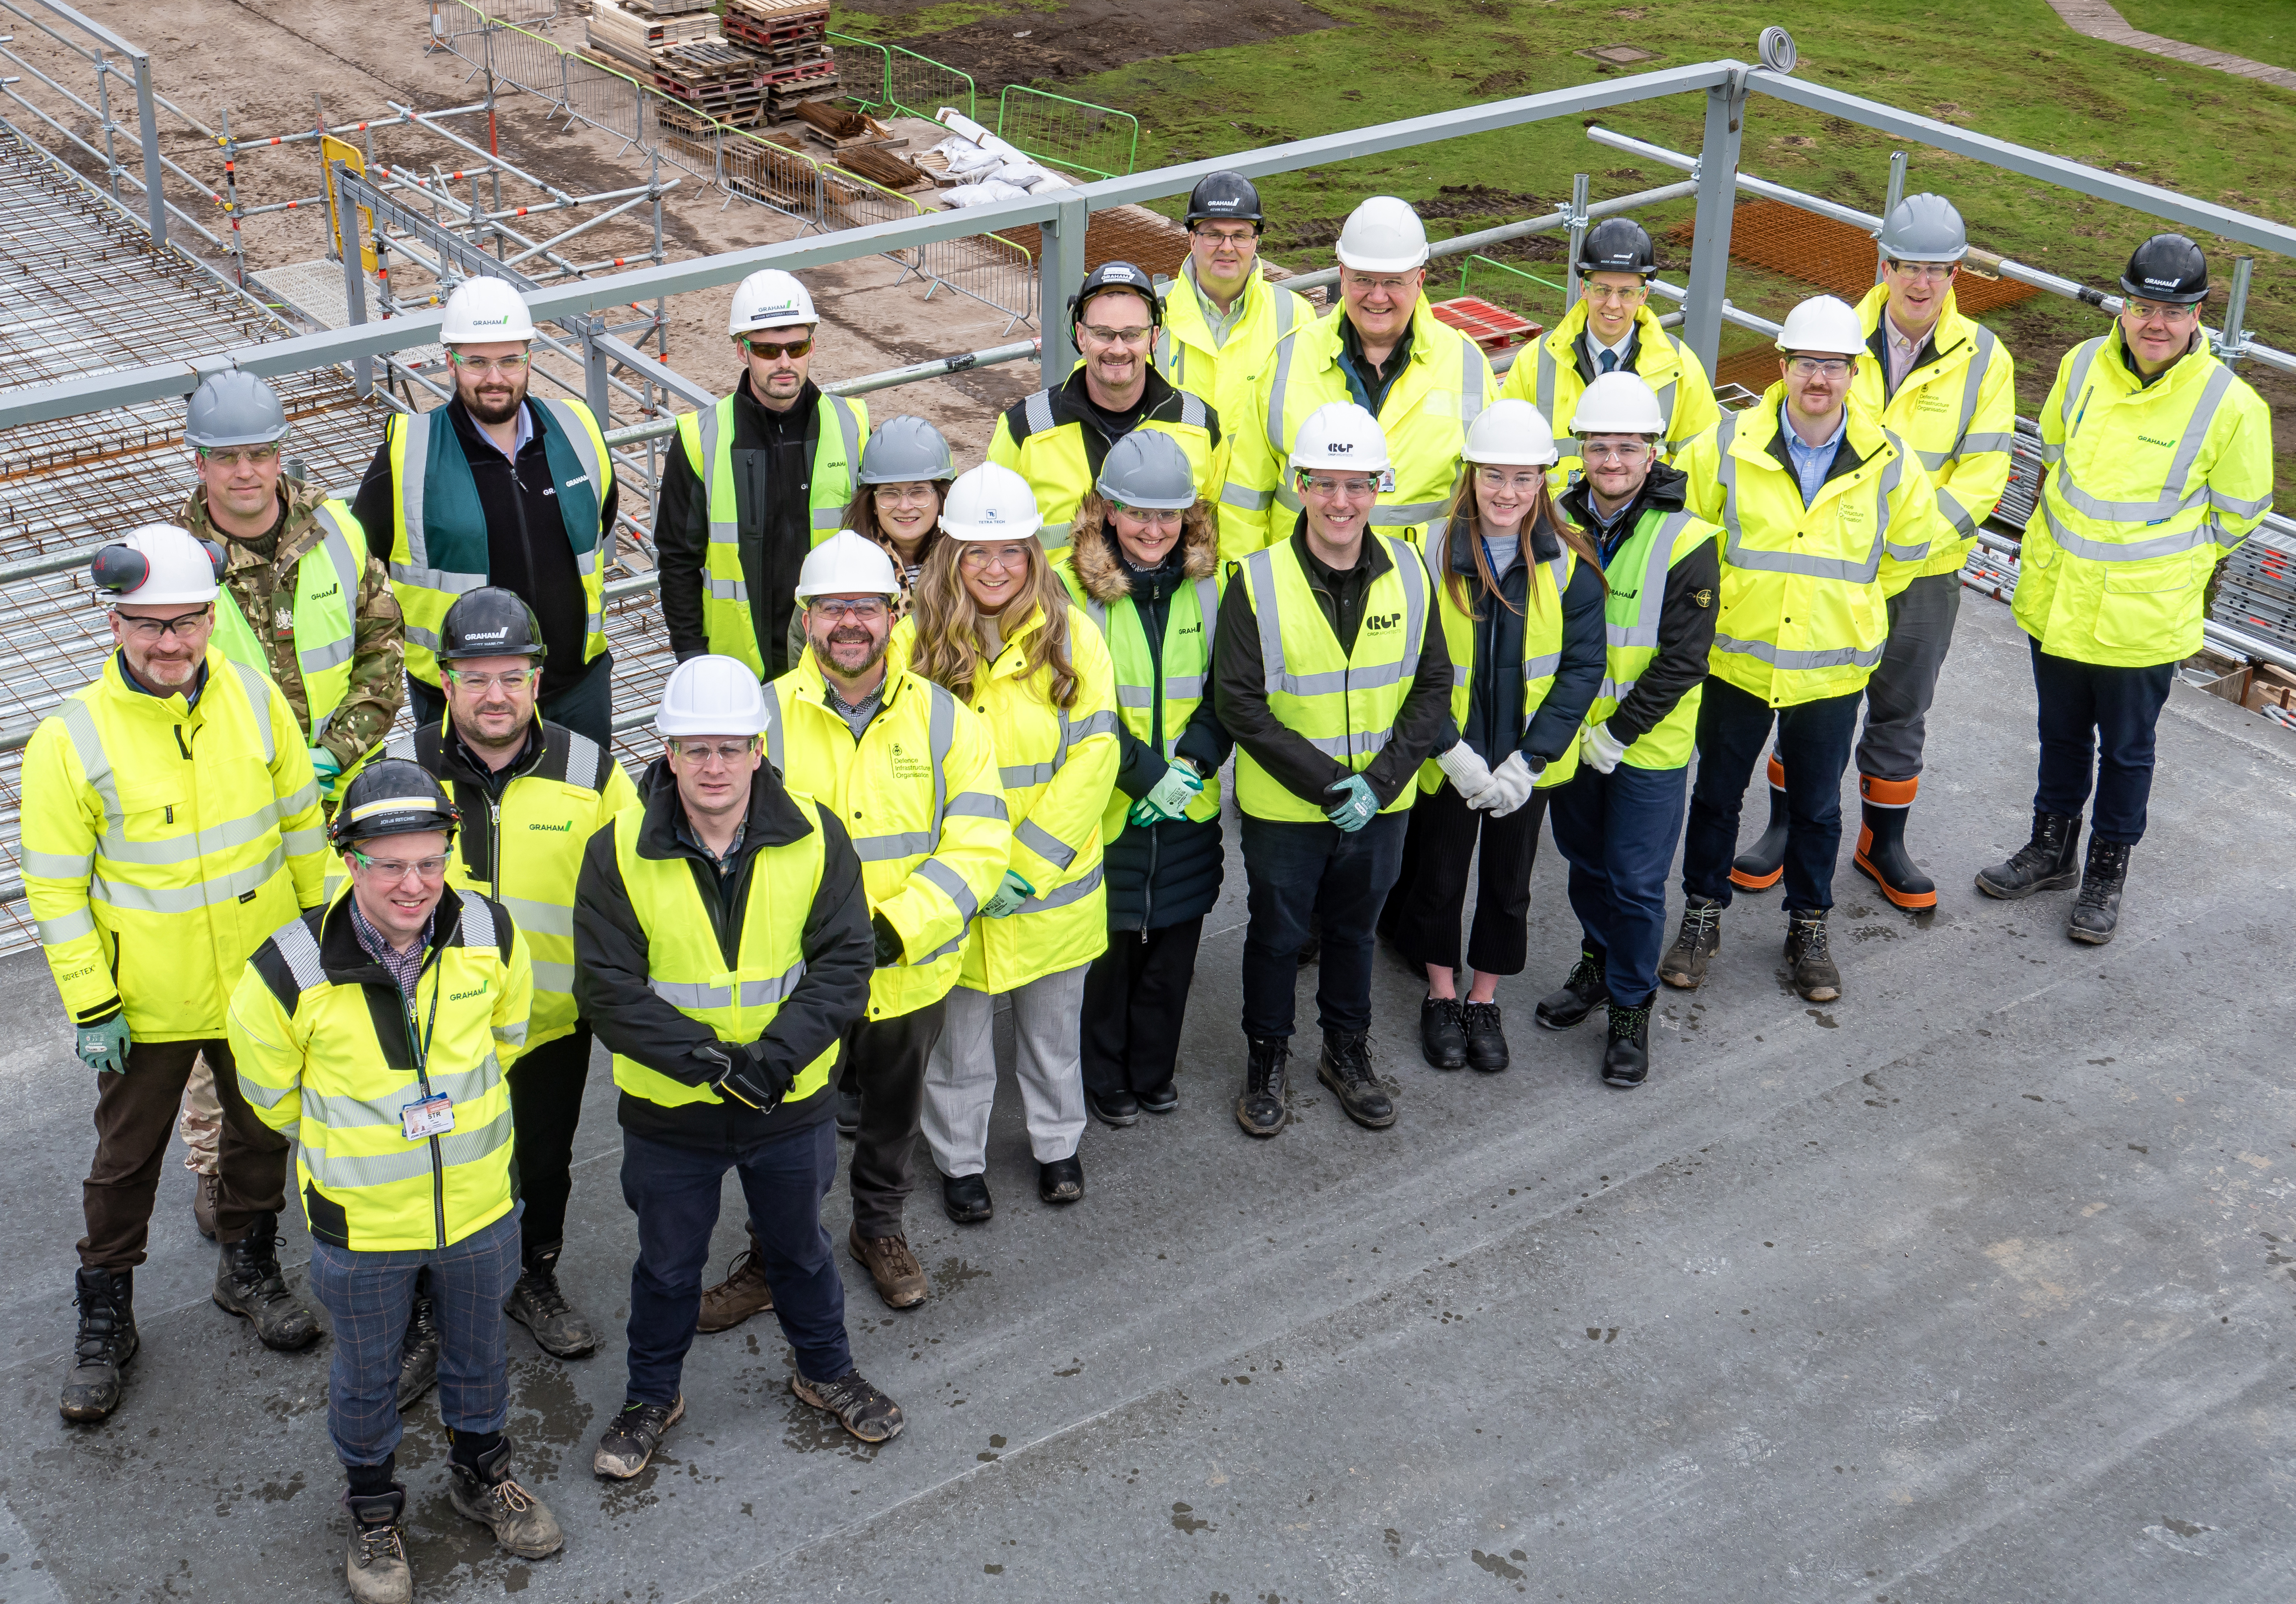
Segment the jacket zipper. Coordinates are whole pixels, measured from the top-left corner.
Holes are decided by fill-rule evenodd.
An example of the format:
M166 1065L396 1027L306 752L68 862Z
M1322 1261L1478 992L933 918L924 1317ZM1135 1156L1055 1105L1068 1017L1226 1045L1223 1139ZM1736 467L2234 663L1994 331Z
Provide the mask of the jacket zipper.
M498 896L502 880L501 842L500 822L502 808L499 798L490 797L488 800L491 882L487 892L490 896Z
M420 1035L414 1003L394 977L394 985L400 994L410 1043L415 1056L419 1086L425 1100L432 1094L427 1074L427 1052ZM442 1251L447 1244L443 1193L443 1158L438 1136L426 1138L433 1175L434 1224L437 1248ZM434 987L443 983L443 974L434 978ZM422 970L418 970L417 980L418 994Z

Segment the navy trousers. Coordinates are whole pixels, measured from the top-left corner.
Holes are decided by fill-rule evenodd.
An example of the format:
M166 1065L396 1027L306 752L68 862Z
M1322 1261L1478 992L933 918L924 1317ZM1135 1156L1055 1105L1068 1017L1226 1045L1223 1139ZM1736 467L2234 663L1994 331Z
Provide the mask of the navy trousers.
M1729 868L1735 855L1743 796L1775 723L1778 753L1786 773L1789 831L1784 869L1784 907L1789 912L1828 911L1841 831L1841 782L1849 762L1863 691L1778 708L1715 676L1705 680L1695 735L1700 768L1692 790L1685 841L1683 882L1685 892L1728 905L1733 898Z
M2091 838L2109 843L2134 845L2144 837L2154 760L2157 718L2168 695L2176 666L2172 663L2135 667L2093 665L2045 654L2038 640L2029 637L2037 692L2040 754L2035 809L2079 819L2094 787Z
M1317 999L1319 1024L1326 1032L1359 1033L1369 1029L1374 934L1379 913L1399 870L1407 813L1381 813L1353 835L1324 822L1242 818L1242 841L1248 881L1248 923L1243 962L1243 1027L1248 1036L1288 1038L1294 1034L1299 951L1309 934L1311 915L1320 925Z
M1582 928L1582 946L1603 964L1610 997L1621 1007L1647 1007L1657 992L1656 967L1667 941L1667 878L1684 820L1687 768L1643 769L1622 762L1608 775L1581 765L1574 779L1548 794L1548 821L1557 847L1569 864L1568 894Z

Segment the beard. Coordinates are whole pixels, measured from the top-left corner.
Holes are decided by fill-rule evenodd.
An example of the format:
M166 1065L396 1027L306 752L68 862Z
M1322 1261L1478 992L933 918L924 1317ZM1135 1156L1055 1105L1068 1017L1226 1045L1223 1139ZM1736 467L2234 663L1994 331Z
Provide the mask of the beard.
M515 417L525 397L525 387L512 386L506 399L490 400L473 389L463 397L465 407L476 421L488 425L497 425L510 421Z
M890 644L890 634L882 640L871 640L864 634L858 640L846 631L833 632L824 642L816 642L816 654L824 663L833 667L841 675L853 678L866 673L882 660ZM858 663L849 665L839 658L839 647L849 650L855 647L866 647L866 654Z

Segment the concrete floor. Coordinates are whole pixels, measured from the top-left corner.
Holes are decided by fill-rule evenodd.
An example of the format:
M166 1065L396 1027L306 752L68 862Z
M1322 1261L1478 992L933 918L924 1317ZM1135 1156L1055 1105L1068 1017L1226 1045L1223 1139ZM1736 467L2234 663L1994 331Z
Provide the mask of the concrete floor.
M910 1221L936 1295L915 1313L890 1313L846 1264L856 1354L906 1408L907 1433L873 1452L790 1399L786 1349L769 1321L698 1342L685 1378L691 1412L646 1477L606 1487L586 1471L593 1442L621 1395L619 1346L563 1367L512 1334L512 1425L523 1472L569 1528L564 1553L536 1566L506 1560L447 1506L435 1406L422 1407L403 1451L421 1597L576 1600L2288 1600L2296 1462L2296 1084L2276 998L2285 968L2295 742L2257 716L2179 687L2162 721L2153 830L2136 856L2120 940L2094 950L2061 936L2068 893L2015 906L1981 900L1968 876L2023 838L2033 756L2026 651L2004 608L1971 598L1931 729L1931 778L1912 833L1943 890L1931 921L1890 912L1843 861L1835 926L1849 995L1813 1010L1780 983L1775 894L1740 902L1706 989L1663 998L1652 1084L1631 1095L1599 1084L1595 1027L1560 1038L1532 1028L1529 1007L1566 969L1576 937L1551 850L1538 866L1530 970L1502 988L1517 1061L1505 1076L1436 1075L1417 1061L1414 983L1382 962L1375 1039L1404 1107L1394 1130L1357 1131L1310 1081L1292 1128L1261 1146L1234 1128L1241 872L1209 926L1175 1117L1086 1137L1086 1200L1058 1215L1038 1206L1018 1119L1001 1109L990 1158L999 1217L962 1232L922 1193ZM207 1300L214 1253L193 1234L187 1176L171 1163L137 1296L144 1343L120 1414L94 1429L56 1417L89 1103L38 958L8 960L6 1081L20 1136L0 1196L18 1222L0 1311L9 1463L0 1480L0 1595L12 1600L339 1596L340 1478L324 1436L326 1350L274 1356ZM567 1284L606 1323L621 1316L634 1234L615 1184L619 1144L602 1065L581 1140ZM714 1263L739 1245L729 1207Z

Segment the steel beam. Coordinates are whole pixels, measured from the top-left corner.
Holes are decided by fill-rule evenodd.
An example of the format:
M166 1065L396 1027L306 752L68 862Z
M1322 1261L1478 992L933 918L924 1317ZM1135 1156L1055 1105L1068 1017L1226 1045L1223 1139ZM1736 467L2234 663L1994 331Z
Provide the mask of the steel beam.
M1055 388L1066 381L1078 358L1067 311L1069 298L1081 288L1085 275L1085 243L1092 205L1078 190L1061 190L1058 213L1040 225L1038 306L1039 311L1041 383L1046 389Z
M1724 84L1709 89L1702 155L1693 173L1700 186L1695 215L1695 235L1685 306L1684 339L1711 373L1717 364L1728 268L1729 250L1746 95L1742 70Z
M149 55L138 51L132 54L136 96L148 227L153 251L166 250L168 207L162 187L163 171Z

